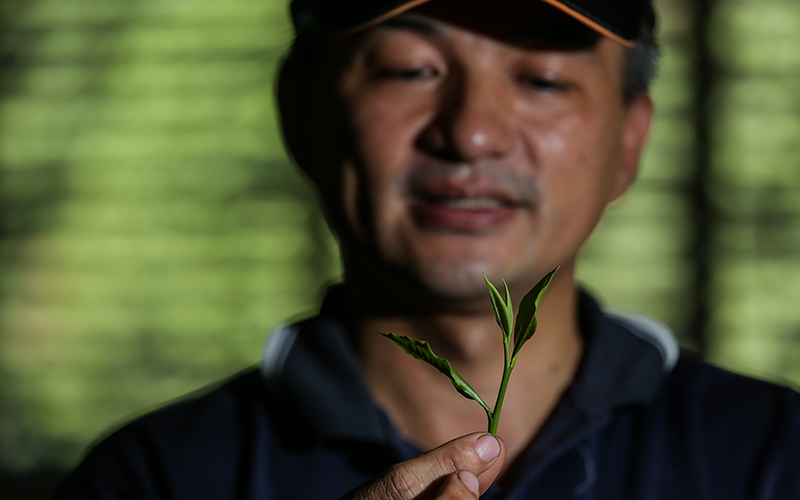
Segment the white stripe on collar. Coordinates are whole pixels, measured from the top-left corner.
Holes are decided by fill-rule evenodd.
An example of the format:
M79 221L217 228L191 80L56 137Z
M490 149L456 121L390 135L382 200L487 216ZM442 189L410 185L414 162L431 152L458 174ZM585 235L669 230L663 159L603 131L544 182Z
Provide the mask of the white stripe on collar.
M297 337L299 329L296 325L284 325L282 324L275 327L268 336L263 350L260 370L262 377L266 380L272 380L281 375L290 351Z
M664 373L671 372L678 360L680 352L678 345L671 330L666 325L655 319L644 314L617 307L609 307L604 310L605 314L610 318L623 326L641 339L653 345L658 351L662 359Z

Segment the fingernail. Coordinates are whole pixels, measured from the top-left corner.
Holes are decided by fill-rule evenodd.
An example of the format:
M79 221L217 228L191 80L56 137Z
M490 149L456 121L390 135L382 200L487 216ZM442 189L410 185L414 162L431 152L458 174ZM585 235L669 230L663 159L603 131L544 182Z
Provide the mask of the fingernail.
M484 462L489 463L499 456L501 447L497 438L490 434L485 434L478 439L476 443L476 450Z
M479 482L476 476L472 473L468 471L463 470L458 472L458 476L467 488L476 495L479 495Z

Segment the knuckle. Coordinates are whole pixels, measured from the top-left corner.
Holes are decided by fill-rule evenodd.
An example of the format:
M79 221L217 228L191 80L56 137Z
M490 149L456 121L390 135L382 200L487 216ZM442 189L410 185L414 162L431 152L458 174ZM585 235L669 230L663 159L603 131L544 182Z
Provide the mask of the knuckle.
M413 498L421 492L426 486L424 482L414 470L401 463L391 467L386 478L385 486L390 498L406 500Z
M463 468L465 468L463 464L464 460L461 460L452 454L448 453L437 457L436 459L436 463L438 470L443 471L447 473L454 472Z

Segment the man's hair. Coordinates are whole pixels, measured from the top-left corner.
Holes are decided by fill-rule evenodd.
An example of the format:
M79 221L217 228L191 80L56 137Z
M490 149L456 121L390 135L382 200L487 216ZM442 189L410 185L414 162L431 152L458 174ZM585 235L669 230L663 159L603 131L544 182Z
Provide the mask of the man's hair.
M626 104L631 103L636 96L643 93L648 93L657 75L661 54L661 49L655 38L652 29L646 23L642 23L635 46L627 49L623 80L623 97Z
M623 99L626 104L630 104L637 95L644 93L648 93L657 74L661 51L650 26L646 23L642 23L636 45L627 49L625 64L623 70ZM322 66L322 59L325 43L325 36L320 29L312 25L300 25L295 38L284 59L284 68L289 65L293 66L293 70L302 72L305 77L313 77L315 73Z

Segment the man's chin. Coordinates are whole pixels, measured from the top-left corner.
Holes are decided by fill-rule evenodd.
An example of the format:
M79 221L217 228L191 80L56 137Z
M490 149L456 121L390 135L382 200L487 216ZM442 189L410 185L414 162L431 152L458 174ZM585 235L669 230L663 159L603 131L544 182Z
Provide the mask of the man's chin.
M493 274L490 266L485 263L473 263L457 265L449 264L432 266L419 272L418 277L431 296L443 301L456 303L460 302L467 303L478 300L485 301L487 294L487 289L484 279L484 272L489 276Z
M397 259L394 263L362 256L359 260L354 258L345 261L346 279L363 294L360 300L371 303L377 308L393 307L423 310L483 311L489 305L487 288L483 273L496 285L501 285L501 279L513 280L515 272L492 259L487 259L474 256L455 256L451 254L446 258Z

